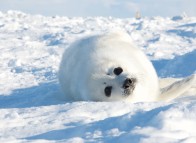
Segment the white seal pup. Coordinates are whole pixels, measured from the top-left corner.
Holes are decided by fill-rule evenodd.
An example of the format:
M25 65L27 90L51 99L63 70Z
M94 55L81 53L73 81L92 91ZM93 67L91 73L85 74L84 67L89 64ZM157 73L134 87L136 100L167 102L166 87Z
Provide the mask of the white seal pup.
M157 75L155 70L152 64L148 59L146 55L138 48L134 45L130 37L126 32L122 31L116 32L109 32L105 34L101 35L97 35L84 38L75 42L65 51L60 65L59 74L59 81L66 98L73 100L96 101L125 101L133 103L136 102L144 102L164 100L172 99L173 97L171 93L175 91L176 87L174 85L174 89L172 92L168 92L173 88L167 89L160 91L159 83ZM164 96L164 98L161 97L161 91ZM167 93L170 97L167 97ZM180 93L184 91L178 92Z

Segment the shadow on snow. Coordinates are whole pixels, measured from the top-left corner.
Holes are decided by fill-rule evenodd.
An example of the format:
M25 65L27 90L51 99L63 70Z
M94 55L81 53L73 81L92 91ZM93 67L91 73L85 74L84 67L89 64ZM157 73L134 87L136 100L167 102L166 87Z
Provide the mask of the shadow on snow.
M196 72L196 50L195 50L191 52L180 56L176 56L174 59L168 60L164 60L152 61L153 64L157 72L158 76L163 77L183 77L188 76Z
M139 127L146 127L150 126L156 128L161 128L162 124L162 121L156 122L152 121L158 114L169 109L169 108L173 106L174 105L169 105L167 106L159 107L146 112L138 111L135 115L131 116L130 114L126 114L121 116L115 117L107 118L104 120L96 121L96 122L78 125L74 125L74 123L64 125L68 128L63 129L50 131L45 133L25 138L27 140L35 140L39 139L52 140L65 140L65 141L71 138L78 137L80 137L91 142L95 142L99 141L104 140L104 142L120 142L126 139L130 140L133 142L139 142L139 140L144 136L142 135L131 132L134 128ZM115 135L110 131L113 129L117 129L120 131L119 135ZM102 131L102 133L96 135L97 130L98 131Z
M40 106L54 105L63 103L63 101L57 98L61 93L60 94L59 84L54 82L49 82L51 83L44 83L40 84L37 86L35 86L27 88L14 90L10 95L1 95L0 98L0 108L24 108Z

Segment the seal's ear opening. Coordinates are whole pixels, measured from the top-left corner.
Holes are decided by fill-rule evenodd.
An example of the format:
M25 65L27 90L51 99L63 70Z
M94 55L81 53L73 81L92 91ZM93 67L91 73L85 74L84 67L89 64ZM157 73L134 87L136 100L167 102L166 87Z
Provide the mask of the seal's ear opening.
M118 68L115 68L113 72L114 72L115 75L120 75L123 71L124 70L120 67L116 67Z
M106 96L109 97L111 96L112 88L112 86L107 86L104 90Z

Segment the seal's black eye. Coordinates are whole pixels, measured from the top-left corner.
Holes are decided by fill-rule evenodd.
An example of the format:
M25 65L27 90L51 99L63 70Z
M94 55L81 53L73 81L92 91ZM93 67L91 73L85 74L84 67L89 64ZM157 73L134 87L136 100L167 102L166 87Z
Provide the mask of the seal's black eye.
M120 75L123 71L124 70L120 67L116 67L118 68L115 68L113 72L114 72L115 75Z
M109 97L111 96L112 86L107 86L104 91L106 96Z

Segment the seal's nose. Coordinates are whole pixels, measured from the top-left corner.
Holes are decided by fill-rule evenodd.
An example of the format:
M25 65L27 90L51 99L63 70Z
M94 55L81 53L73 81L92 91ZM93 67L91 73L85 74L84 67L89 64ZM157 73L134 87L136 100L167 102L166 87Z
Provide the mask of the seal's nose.
M135 81L132 77L132 79L128 78L124 81L123 88L126 89L132 86L133 86L133 85Z

